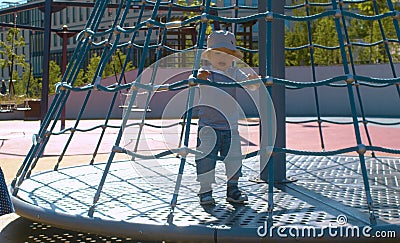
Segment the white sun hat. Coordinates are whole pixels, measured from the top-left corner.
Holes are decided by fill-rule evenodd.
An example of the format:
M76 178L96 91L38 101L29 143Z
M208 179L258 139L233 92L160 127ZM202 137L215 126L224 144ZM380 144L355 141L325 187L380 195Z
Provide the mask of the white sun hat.
M207 48L204 53L203 52L205 58L207 59L208 54L206 53L212 50L218 51L222 51L232 55L238 58L242 58L243 54L237 49L236 44L236 40L235 35L231 32L223 30L218 30L213 32L208 36L207 41Z

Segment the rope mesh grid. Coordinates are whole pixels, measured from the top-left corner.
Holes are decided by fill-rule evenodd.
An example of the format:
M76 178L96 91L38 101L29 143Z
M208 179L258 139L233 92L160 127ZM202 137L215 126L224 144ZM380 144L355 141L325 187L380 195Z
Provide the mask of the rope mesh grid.
M206 85L216 87L234 87L258 84L265 85L268 89L275 84L283 85L289 90L313 89L316 111L316 119L289 122L298 124L317 123L322 151L306 151L287 148L274 147L270 153L285 153L294 156L317 156L326 157L349 153L358 153L360 168L358 172L362 178L364 188L366 209L369 214L369 223L374 226L377 222L374 210L373 199L377 196L371 196L371 190L365 158L366 152L383 152L397 157L400 153L399 148L390 148L373 145L373 137L369 135L368 124L387 126L397 126L399 122L383 123L368 119L363 104L361 90L363 86L375 88L393 87L400 96L400 87L390 47L398 45L400 31L398 24L399 13L394 7L392 1L387 1L388 12L380 13L374 0L374 14L370 16L352 12L346 6L353 3L361 3L369 1L328 1L324 3L314 3L307 0L303 3L285 7L289 11L295 9L305 9L305 16L292 16L269 11L258 13L256 7L238 5L238 1L232 6L219 7L213 6L209 0L203 2L198 6L183 6L171 1L138 1L127 0L121 2L116 12L113 24L107 31L97 31L106 10L109 1L96 1L91 17L83 31L77 37L78 45L66 73L57 87L57 94L24 161L12 183L13 195L19 197L19 187L32 176L32 171L38 164L46 146L51 146L51 136L68 136L67 140L53 169L57 171L70 145L77 134L102 129L94 149L90 163L95 170L99 169L94 162L107 130L114 129L118 131L107 162L101 165L102 175L100 179L96 176L96 183L85 178L80 179L82 184L91 183L84 205L90 205L87 214L91 218L104 210L100 196L108 197L107 190L119 190L118 187L109 188L106 183L114 178L111 168L117 153L126 154L130 159L133 170L137 167L137 160L149 160L169 158L177 156L180 161L178 169L174 164L176 179L166 184L171 188L163 188L166 197L170 195L170 201L164 202L171 206L166 212L165 222L172 225L180 191L194 193L183 184L185 165L193 166L190 157L200 153L190 141L195 134L196 120L192 121L191 107L195 101L195 90L198 85ZM303 82L278 78L270 76L272 57L267 55L267 77L231 84L212 82L197 78L197 71L201 65L199 50L205 47L206 30L209 23L223 22L234 26L233 32L238 33L238 25L254 20L272 22L276 20L283 20L290 23L297 22L306 22L308 33L308 43L295 47L286 47L286 51L299 51L308 48L311 61L311 82ZM181 122L161 124L146 120L147 110L151 101L150 96L156 93L187 91L186 111ZM383 44L392 73L392 78L381 78L358 75L353 55L353 47L368 48ZM327 86L337 88L346 88L348 92L352 121L342 122L322 118L322 109L319 104L318 88ZM157 84L156 79L164 49L177 54L192 51L193 65L188 70L194 75L172 83ZM353 124L356 140L355 146L325 151L323 123L344 125ZM104 122L89 128L83 128L79 125L93 91L112 95L110 105L104 117ZM318 80L315 68L314 52L317 48L327 51L340 51L344 73L322 80ZM348 19L357 19L367 21L375 21L379 23L382 40L372 43L361 43L350 39L348 32ZM62 110L71 92L80 92L86 95L74 125L61 131L54 131ZM195 24L198 32L196 45L184 50L175 49L166 46L168 29L178 28ZM90 49L95 47L102 47L101 59L91 84L81 87L73 86L79 71ZM311 34L312 23L323 18L333 18L339 46L327 46L316 43ZM168 149L157 151L149 151L139 143L146 140L146 132L152 129L173 130L164 134L175 136L179 140ZM119 48L127 48L127 57L123 66L122 73L114 84L102 84L101 77L107 62ZM127 89L131 90L126 103L126 109L120 125L109 125L111 113L117 99L117 94ZM136 80L126 81L124 74L134 49L141 52ZM397 38L387 38L382 24L383 19L392 18ZM155 63L152 67L152 76L147 80L142 75L146 69L150 50L155 50ZM195 15L180 21L169 21L176 11L195 11ZM130 23L127 19L133 5L140 5L136 25L127 27ZM138 100L142 96L144 111L133 120L130 112ZM132 129L136 131L137 138L123 142L124 133ZM363 124L367 137L367 143L361 140L359 123ZM324 11L314 14L309 13L310 6L324 7ZM258 127L258 122L240 122L241 127ZM246 159L252 158L258 154L259 148L244 155ZM137 42L137 36L146 30L144 42ZM158 15L161 10L166 12L165 22L161 22ZM238 48L244 52L256 53L257 49ZM130 35L130 41L122 41L122 35ZM151 8L148 20L142 17ZM272 196L274 188L269 186L268 191ZM158 35L157 41L152 40L156 31ZM73 194L74 186L66 188ZM128 144L134 145L132 149L123 146ZM272 220L273 214L264 217ZM135 200L132 196L123 200ZM267 210L275 210L270 204ZM359 105L359 111L355 103L356 98ZM183 201L188 199L183 195Z

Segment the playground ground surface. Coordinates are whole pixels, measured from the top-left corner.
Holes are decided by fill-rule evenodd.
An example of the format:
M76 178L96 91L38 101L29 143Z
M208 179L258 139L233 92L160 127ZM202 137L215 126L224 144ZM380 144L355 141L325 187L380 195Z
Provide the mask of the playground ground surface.
M138 242L129 238L107 237L65 230L30 221L15 214L0 216L0 242L98 242ZM0 165L5 175L7 184L11 182L32 144L32 135L39 130L40 122L34 121L8 120L10 121L0 121ZM287 148L303 150L321 151L317 123L306 123L304 124L286 124L286 138ZM356 142L352 125L338 125L323 123L323 129L326 151L355 146ZM371 136L373 145L396 149L400 149L400 125L390 126L382 126L369 124L368 128ZM90 153L85 145L93 144L97 140L100 130L95 130L87 133L77 144L70 147L63 162L63 166L72 166L87 163ZM101 161L106 161L118 130L114 129L107 132L97 159ZM45 151L43 159L44 163L39 164L38 170L46 169L46 161L53 162L57 157L61 145L56 145L57 141L53 139L52 144L57 146L48 146ZM85 127L90 127L102 121L96 120L82 120L80 126ZM371 118L371 120L382 122L398 122L400 119L378 118ZM377 157L397 157L393 154L377 153ZM360 125L363 140L366 145L366 136L362 125ZM287 118L291 121L306 120L310 118ZM330 120L343 121L349 121L349 118L334 118ZM66 127L73 126L74 122L67 120ZM119 120L112 120L111 124L118 124ZM250 137L251 142L257 142L256 138Z

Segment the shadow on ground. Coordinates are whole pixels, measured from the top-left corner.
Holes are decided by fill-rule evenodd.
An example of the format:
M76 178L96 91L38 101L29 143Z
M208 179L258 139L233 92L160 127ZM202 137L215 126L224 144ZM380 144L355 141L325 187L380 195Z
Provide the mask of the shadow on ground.
M45 242L62 243L74 243L78 242L95 243L119 243L123 242L125 243L144 242L129 238L125 238L108 236L101 236L88 233L78 232L67 230L46 225L39 223L20 217L18 217L13 221L8 224L0 233L0 242L3 243Z

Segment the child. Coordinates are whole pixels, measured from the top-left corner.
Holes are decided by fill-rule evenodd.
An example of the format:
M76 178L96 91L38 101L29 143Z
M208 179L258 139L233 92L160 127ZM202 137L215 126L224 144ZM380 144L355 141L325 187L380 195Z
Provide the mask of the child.
M224 158L227 180L227 201L235 203L243 203L249 199L238 187L238 181L241 176L242 158L240 139L238 128L239 110L240 108L235 100L235 87L223 88L215 87L207 85L200 85L200 94L198 111L199 123L197 145L197 150L203 152L203 156L196 155L196 165L197 179L200 183L199 201L201 205L208 204L215 204L215 200L212 196L212 183L215 183L215 175L216 157L219 153ZM244 73L233 65L235 59L239 59L243 57L241 52L236 47L236 39L233 33L228 31L218 30L209 35L207 41L207 49L201 56L211 64L198 71L198 78L203 79L208 79L212 82L230 82L243 81L251 78L255 78L254 75L249 76Z

